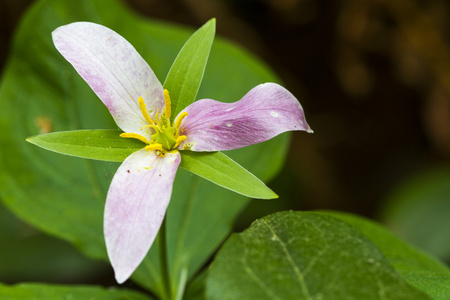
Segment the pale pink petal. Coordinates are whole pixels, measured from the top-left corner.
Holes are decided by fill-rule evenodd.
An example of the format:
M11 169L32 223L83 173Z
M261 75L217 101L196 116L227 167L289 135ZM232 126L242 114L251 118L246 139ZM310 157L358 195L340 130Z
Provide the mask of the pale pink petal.
M148 110L152 108L162 110L164 103L163 87L149 66L130 43L114 31L101 25L87 22L77 22L57 28L52 34L53 40L56 47L66 60L70 62L76 70L108 108L116 123L123 131L139 133L145 121L138 104L138 100L141 95L147 105Z
M158 232L165 214L171 195L174 178L181 159L178 151L169 152L163 157L156 156L153 151L142 149L129 156L119 168L114 177L108 192L104 217L104 233L108 255L114 270L117 282L122 283L127 280L143 260L150 248Z
M218 151L235 149L266 141L283 132L297 130L312 131L307 123L300 102L287 90L276 83L266 83L257 86L251 90L239 101L232 103L225 103L207 99L200 100L190 105L181 112L188 112L188 116L184 120L181 126L181 134L186 135L187 139L179 145L178 149L189 149L193 151Z

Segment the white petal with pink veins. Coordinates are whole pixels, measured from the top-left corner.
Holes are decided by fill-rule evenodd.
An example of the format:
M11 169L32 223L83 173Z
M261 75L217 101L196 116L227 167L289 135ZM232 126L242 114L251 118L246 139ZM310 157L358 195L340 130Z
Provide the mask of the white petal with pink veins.
M162 111L164 103L163 87L150 67L131 44L114 31L101 25L87 22L76 22L57 28L52 34L53 40L56 47L66 60L70 62L76 70L108 108L117 125L125 132L142 134L141 127L147 124L139 108L138 100L141 95L149 109L153 109L152 118L158 109Z
M152 151L142 149L130 155L120 166L113 179L108 192L104 216L104 231L108 255L114 270L117 282L122 283L129 278L145 257L151 246L158 232L166 212L167 207L170 200L174 178L181 159L178 151L171 152L162 157L158 156Z

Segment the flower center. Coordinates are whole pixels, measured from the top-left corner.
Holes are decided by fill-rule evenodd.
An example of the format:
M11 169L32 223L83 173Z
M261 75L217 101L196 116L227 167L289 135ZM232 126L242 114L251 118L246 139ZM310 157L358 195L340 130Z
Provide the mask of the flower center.
M150 141L140 134L134 133L123 133L119 136L127 138L136 138L147 144L144 149L151 151L156 150L157 155L164 155L165 153L174 149L182 142L186 139L186 135L180 135L180 128L182 120L189 114L186 112L182 113L177 119L173 125L170 123L171 109L171 103L169 93L166 89L164 92L165 107L162 114L158 111L155 115L153 120L146 109L146 105L142 97L139 97L139 107L147 123L147 124L140 129L151 128L156 132L151 135L151 141Z

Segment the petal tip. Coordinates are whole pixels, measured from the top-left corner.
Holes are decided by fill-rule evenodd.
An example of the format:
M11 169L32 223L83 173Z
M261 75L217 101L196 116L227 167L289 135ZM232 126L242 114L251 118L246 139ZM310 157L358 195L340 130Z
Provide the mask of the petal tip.
M120 271L115 271L115 278L118 284L122 284L126 281L128 280L131 275L130 273L125 271L119 272Z
M311 127L310 127L308 123L305 124L307 125L303 127L305 128L301 129L305 131L308 133L314 133L314 132Z

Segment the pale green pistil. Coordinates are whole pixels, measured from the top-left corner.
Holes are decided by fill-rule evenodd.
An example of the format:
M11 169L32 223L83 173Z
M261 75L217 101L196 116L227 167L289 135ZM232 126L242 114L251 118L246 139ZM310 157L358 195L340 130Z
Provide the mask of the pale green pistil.
M175 138L176 134L176 131L174 127L164 127L155 131L157 132L150 137L152 137L152 141L156 144L160 144L164 150L169 151L175 148L177 144L177 139Z
M182 142L187 139L185 135L180 135L180 128L182 120L189 114L186 112L182 113L178 118L173 126L170 121L171 111L171 102L168 90L164 90L165 106L164 113L160 115L157 112L153 120L146 109L146 105L142 97L139 97L139 107L145 119L148 124L142 127L142 129L147 128L153 128L155 132L151 137L151 141L149 141L142 135L135 133L123 133L119 136L127 138L135 138L140 140L147 144L145 147L146 150L156 150L157 155L164 155L166 152L174 150Z

